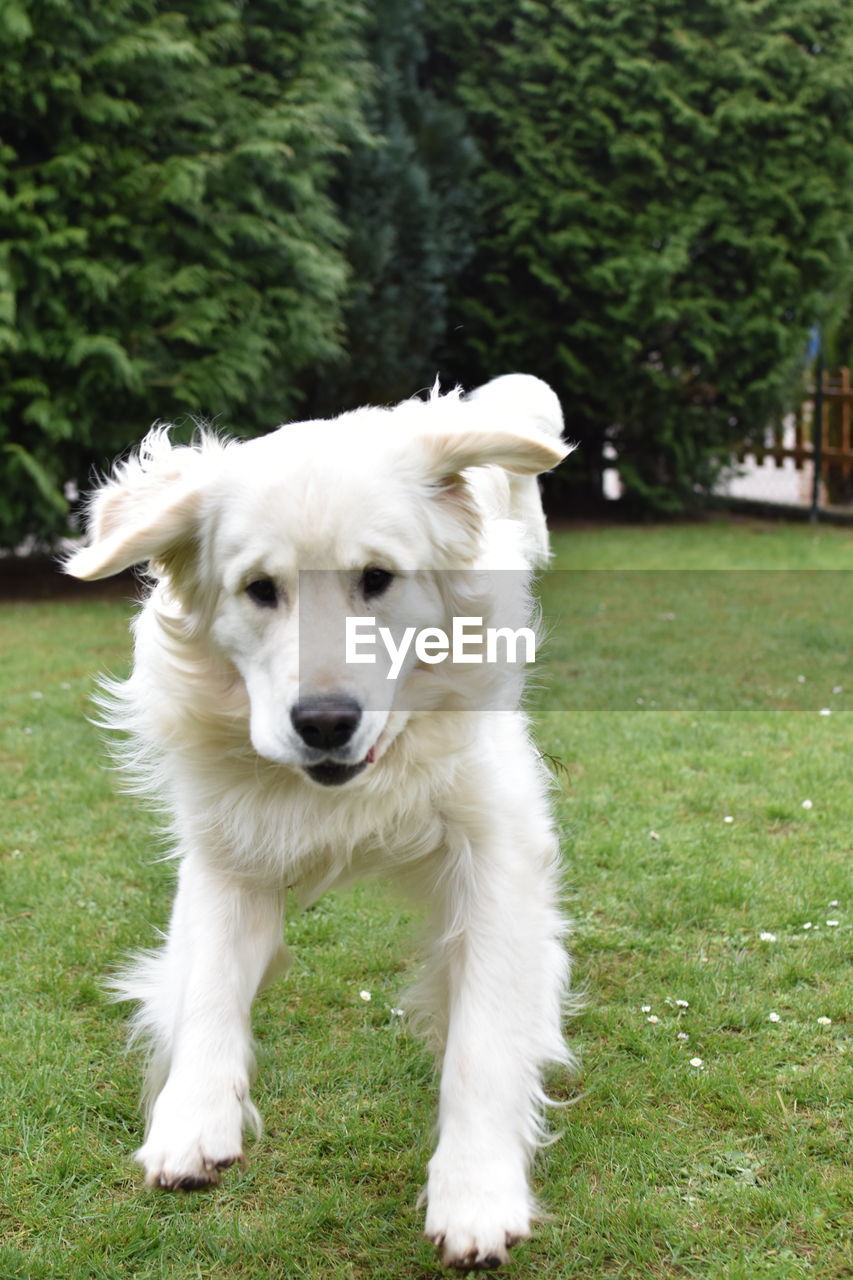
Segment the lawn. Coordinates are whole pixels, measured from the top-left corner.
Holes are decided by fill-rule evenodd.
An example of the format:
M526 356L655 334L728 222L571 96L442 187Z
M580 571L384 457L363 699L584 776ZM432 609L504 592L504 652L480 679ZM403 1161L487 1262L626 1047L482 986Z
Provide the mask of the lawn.
M577 980L587 1004L568 1029L583 1064L580 1078L554 1077L551 1095L573 1103L553 1113L560 1140L541 1154L535 1182L548 1216L532 1241L517 1248L507 1274L538 1279L837 1277L849 1274L847 1155L850 853L853 840L849 702L853 685L848 621L853 534L843 530L721 521L693 526L561 529L542 593L549 657L532 696L540 743L554 768ZM99 980L130 948L148 944L167 916L172 880L149 814L116 794L97 732L86 720L95 671L126 669L128 606L120 600L0 606L0 886L0 926L5 970L0 1057L0 1280L45 1278L427 1280L438 1273L415 1206L429 1152L436 1088L427 1054L393 1011L417 961L415 917L377 885L327 900L287 926L296 966L255 1007L260 1073L256 1093L267 1131L248 1151L251 1166L208 1194L171 1196L142 1190L130 1154L140 1141L137 1061L123 1052L124 1011L106 1001Z

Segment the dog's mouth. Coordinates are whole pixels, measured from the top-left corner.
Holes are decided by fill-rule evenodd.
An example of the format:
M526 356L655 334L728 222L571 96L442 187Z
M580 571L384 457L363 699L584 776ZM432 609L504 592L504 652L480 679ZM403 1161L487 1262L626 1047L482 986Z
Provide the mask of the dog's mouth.
M363 760L354 764L338 762L330 759L323 760L315 764L303 766L309 777L318 784L324 786L339 786L348 782L361 773L367 766L375 761L377 754L378 741L368 752Z
M366 757L364 761L354 764L345 764L327 760L314 765L304 766L305 771L312 780L323 786L339 786L345 784L364 770L368 762Z

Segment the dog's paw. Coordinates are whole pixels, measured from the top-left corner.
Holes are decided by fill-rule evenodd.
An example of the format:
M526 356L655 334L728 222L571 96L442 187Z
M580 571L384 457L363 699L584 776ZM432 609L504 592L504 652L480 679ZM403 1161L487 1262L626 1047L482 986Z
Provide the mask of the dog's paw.
M223 1171L236 1164L246 1167L247 1163L242 1151L242 1137L244 1106L234 1090L203 1103L199 1098L189 1100L167 1084L155 1103L150 1127L145 1143L135 1154L135 1160L143 1166L146 1186L171 1190L195 1190L218 1184Z
M510 1248L530 1235L532 1210L531 1198L523 1171L510 1172L497 1162L474 1171L470 1166L452 1168L434 1158L431 1163L427 1191L426 1235L438 1248L442 1265L460 1270L493 1270L507 1262Z

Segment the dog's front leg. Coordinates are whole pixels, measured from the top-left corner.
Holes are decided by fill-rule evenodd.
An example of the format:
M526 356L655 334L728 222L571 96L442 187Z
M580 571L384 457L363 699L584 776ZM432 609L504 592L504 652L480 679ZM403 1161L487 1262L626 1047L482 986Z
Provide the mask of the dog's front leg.
M150 1118L145 1143L135 1156L145 1170L146 1184L171 1189L191 1189L218 1182L221 1170L243 1160L242 1133L245 1121L257 1129L261 1123L249 1095L252 1059L249 1009L259 986L282 950L282 902L280 894L256 892L223 878L192 856L183 862L167 940L162 951L143 959L122 983L123 993L141 1002L137 1023L151 1041Z
M433 988L446 1003L446 1042L441 1079L438 1145L428 1168L426 1233L440 1249L443 1264L464 1269L490 1269L503 1263L512 1244L529 1235L534 1207L528 1181L529 1160L541 1137L542 1070L547 1062L571 1062L561 1031L561 1007L568 979L568 960L562 941L564 924L556 908L554 841L545 829L531 847L529 838L509 849L498 834L489 849L462 845L455 855L454 873L444 877L444 934L437 949L438 968L432 979Z

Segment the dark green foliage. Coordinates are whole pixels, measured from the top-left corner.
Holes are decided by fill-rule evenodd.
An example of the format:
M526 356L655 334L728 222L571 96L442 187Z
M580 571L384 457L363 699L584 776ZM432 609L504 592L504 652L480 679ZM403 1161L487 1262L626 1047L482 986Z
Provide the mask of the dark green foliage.
M842 365L853 369L853 296L850 301L846 310L839 318L836 323L823 334L824 363L826 368L835 369Z
M197 414L222 418L229 429L244 433L270 428L295 408L295 384L307 368L338 353L347 276L343 229L328 191L337 155L357 135L364 72L357 5L330 0L147 0L8 0L0 9L0 427L0 544L35 528L48 533L60 524L62 482L86 481L88 470L139 437L153 419Z
M817 322L840 348L850 331L837 323L850 299L853 205L853 7L834 0L487 0L284 0L5 0L0 12L0 545L65 527L63 489L136 439L154 419L216 418L231 432L260 432L297 411L331 412L362 401L393 401L441 377L470 385L518 368L552 381L566 407L569 434L583 446L563 474L587 493L598 492L603 448L614 446L630 499L652 510L678 509L708 487L733 444L758 434L801 385L808 331Z
M436 48L433 79L464 106L486 163L481 188L485 232L477 256L458 287L453 318L463 325L455 372L468 383L518 367L551 380L566 405L568 432L583 445L571 469L589 485L597 477L605 441L615 445L629 496L658 511L688 505L712 480L721 457L744 436L758 434L798 384L811 325L832 315L850 294L853 209L853 7L833 0L657 0L636 5L602 0L488 0L489 4L427 0Z
M364 108L373 136L345 156L337 190L348 231L353 284L346 315L345 361L317 388L314 399L318 412L330 412L367 402L392 403L430 385L440 371L437 354L446 337L448 292L474 251L474 228L471 213L475 200L473 177L476 155L460 110L439 99L422 76L426 53L421 32L423 0L380 0L371 6L372 20L368 33L368 53L374 69L373 91Z

